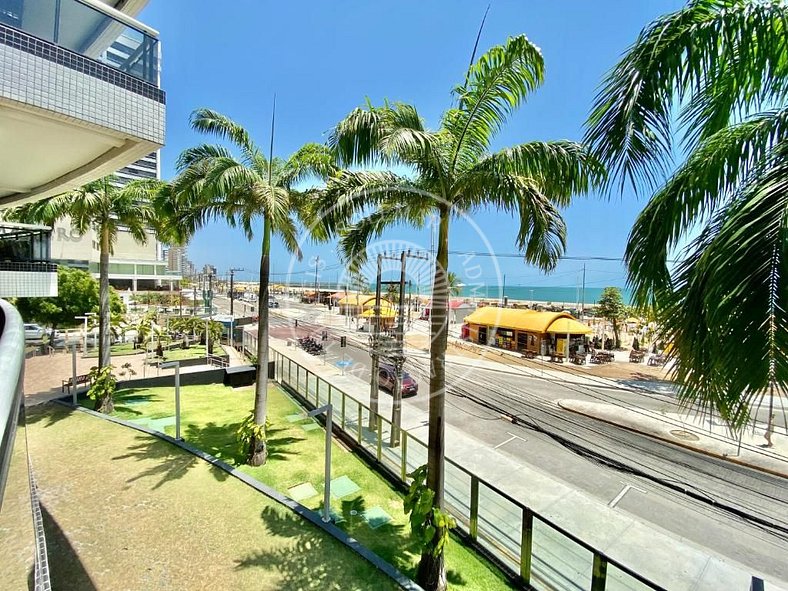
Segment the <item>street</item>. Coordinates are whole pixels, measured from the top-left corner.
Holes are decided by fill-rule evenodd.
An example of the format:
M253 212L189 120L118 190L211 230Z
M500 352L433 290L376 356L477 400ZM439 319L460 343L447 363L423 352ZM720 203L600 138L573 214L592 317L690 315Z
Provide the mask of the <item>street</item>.
M447 362L447 421L486 444L533 466L598 499L765 574L785 578L785 554L788 543L788 491L782 478L695 452L580 415L563 411L554 402L559 399L603 401L631 408L646 408L657 411L675 408L675 402L667 396L545 379L513 370L505 372ZM334 364L344 358L352 363L346 371L368 382L370 358L364 346L367 333L350 334L348 347L340 350L337 329L328 329L308 323L316 307L280 300L283 310L272 310L270 321L272 336L283 338L307 334L319 337L323 329L329 331L324 362ZM429 360L425 352L409 350L405 369L419 381L420 393L402 403L427 411ZM300 316L298 330L288 314ZM420 435L426 437L426 425Z

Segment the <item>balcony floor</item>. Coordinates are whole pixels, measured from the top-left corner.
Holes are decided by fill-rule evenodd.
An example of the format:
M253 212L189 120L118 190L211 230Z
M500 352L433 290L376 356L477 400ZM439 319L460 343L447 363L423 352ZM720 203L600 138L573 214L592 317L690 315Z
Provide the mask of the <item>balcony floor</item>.
M343 545L277 503L203 461L158 439L49 402L28 409L28 436L32 462L40 490L53 588L82 589L349 589L394 588L394 584Z

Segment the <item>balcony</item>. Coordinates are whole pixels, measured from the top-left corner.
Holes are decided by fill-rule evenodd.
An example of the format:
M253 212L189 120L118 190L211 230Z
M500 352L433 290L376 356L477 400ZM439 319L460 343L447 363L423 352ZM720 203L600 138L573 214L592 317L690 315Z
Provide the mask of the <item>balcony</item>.
M41 226L0 222L0 298L15 297L54 297L58 295L57 287L57 266L50 262L50 249L51 229L46 226Z
M106 6L96 6L77 0L0 0L0 22L63 49L57 56L57 63L66 63L73 60L73 54L84 56L158 87L159 43L156 32L120 12L106 13L112 9ZM22 36L17 36L16 43L26 43ZM89 68L91 63L85 62L85 66Z
M0 160L6 165L0 173L0 207L19 204L58 194L122 168L160 148L164 140L165 94L159 87L160 45L157 32L127 15L97 0L0 0Z

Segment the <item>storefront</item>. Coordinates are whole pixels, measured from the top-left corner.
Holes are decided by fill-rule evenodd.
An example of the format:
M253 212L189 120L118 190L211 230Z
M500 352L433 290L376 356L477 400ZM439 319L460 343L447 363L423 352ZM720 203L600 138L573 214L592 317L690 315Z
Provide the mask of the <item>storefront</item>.
M585 351L585 336L591 332L591 328L573 318L568 312L541 312L532 310L489 307L479 309L465 317L462 333L465 339L476 343L534 355L566 354L567 347L571 353Z

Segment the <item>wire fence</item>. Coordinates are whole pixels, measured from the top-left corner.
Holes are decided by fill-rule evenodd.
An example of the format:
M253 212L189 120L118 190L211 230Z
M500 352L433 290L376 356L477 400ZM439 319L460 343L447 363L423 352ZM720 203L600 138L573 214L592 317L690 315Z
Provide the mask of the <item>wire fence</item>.
M540 591L636 591L665 589L617 562L557 524L536 512L450 459L445 459L445 507L464 532L524 584ZM403 428L399 446L389 446L392 424L380 414L372 414L369 407L317 375L281 351L271 348L271 359L275 365L275 379L297 395L308 408L332 404L334 411L334 425L389 473L404 483L408 482L407 474L427 462L427 445ZM255 354L256 344L253 339L244 340L244 345L248 352Z

